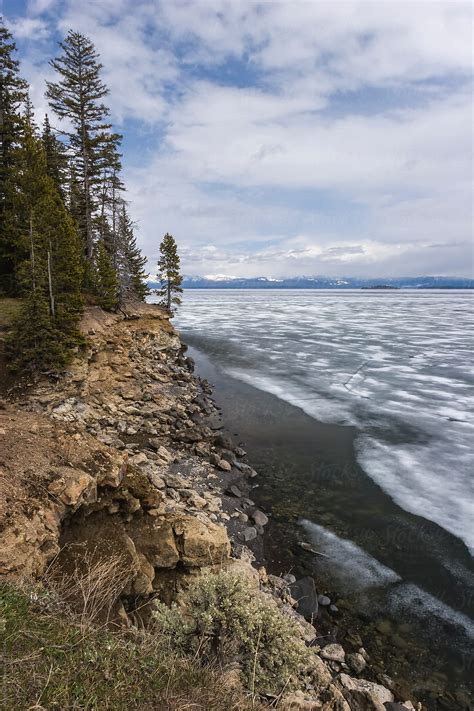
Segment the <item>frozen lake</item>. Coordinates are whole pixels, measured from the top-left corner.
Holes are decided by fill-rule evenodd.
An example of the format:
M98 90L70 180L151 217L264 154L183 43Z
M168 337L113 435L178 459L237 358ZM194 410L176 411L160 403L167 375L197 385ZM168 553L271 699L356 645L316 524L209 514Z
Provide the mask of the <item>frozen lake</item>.
M186 338L198 338L227 374L299 407L319 421L357 426L356 451L360 466L402 508L434 522L464 541L471 551L474 547L474 375L473 370L474 292L432 291L187 290L175 323Z

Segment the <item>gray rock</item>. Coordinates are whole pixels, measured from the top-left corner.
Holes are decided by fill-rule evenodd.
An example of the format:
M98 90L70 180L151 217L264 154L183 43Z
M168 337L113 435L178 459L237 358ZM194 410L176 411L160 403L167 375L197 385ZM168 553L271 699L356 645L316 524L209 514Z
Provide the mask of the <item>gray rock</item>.
M218 462L217 466L220 470L225 471L231 471L232 467L231 464L227 461L223 459L222 459Z
M152 472L148 474L148 478L151 483L158 489L164 489L166 485L164 479L156 473Z
M291 596L298 601L298 612L310 621L314 620L318 613L318 605L317 594L314 580L311 576L307 576L300 579L290 585Z
M242 498L242 493L238 487L235 484L230 486L226 493L230 494L238 498Z
M320 655L323 658L332 661L341 663L345 661L345 653L343 648L340 644L332 643L327 645L321 650Z
M355 673L360 674L365 668L367 664L365 659L361 654L356 652L357 653L351 653L346 656L346 660L348 665Z
M256 524L260 526L264 526L269 523L268 522L269 520L267 516L261 511L257 509L251 515L251 516Z
M236 456L239 457L243 457L246 455L246 451L240 447L236 447L234 451Z
M292 574L288 573L284 575L283 576L283 580L289 584L295 583L296 581L296 577Z
M322 595L318 595L318 601L319 605L324 606L322 607L329 606L331 603L331 601L329 597L321 594Z
M248 542L254 540L257 536L257 530L253 527L246 527L242 533L242 536L245 542Z
M219 447L225 449L230 450L234 450L234 445L232 441L228 436L222 433L218 433L214 438L214 444Z

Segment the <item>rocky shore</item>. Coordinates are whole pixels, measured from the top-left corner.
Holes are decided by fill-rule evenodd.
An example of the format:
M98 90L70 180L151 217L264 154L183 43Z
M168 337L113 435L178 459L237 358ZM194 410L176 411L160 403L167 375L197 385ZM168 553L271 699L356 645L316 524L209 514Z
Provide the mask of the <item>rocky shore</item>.
M245 461L245 449L222 432L222 420L211 396L211 386L193 375L193 364L165 312L155 305L131 305L119 314L106 313L94 306L87 309L81 326L89 344L60 378L48 377L22 391L13 391L0 409L1 460L0 465L0 574L8 579L40 578L52 568L66 573L93 561L120 558L132 573L113 610L113 618L125 626L147 624L155 597L168 604L179 600L192 579L206 571L225 569L248 577L258 594L273 597L281 613L294 620L300 637L317 651L311 683L280 700L279 708L302 709L381 711L421 709L421 705L404 699L388 676L384 684L364 678L370 670L370 657L361 645L347 649L317 632L322 610L326 614L337 613L329 599L317 592L314 579L269 575L261 564L261 538L269 519L252 501L252 489L259 476Z

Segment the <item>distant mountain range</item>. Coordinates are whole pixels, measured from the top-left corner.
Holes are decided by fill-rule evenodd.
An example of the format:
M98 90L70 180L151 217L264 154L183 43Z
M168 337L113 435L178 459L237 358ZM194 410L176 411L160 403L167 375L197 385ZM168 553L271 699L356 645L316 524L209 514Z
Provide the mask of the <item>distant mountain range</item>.
M319 276L313 277L306 276L276 279L268 277L233 277L225 275L189 276L185 275L183 279L183 287L189 289L276 289L391 289L474 289L474 279L453 277L443 277L431 276L383 279L379 278L368 279L349 277L336 279ZM154 289L158 286L157 282L150 281L149 286Z

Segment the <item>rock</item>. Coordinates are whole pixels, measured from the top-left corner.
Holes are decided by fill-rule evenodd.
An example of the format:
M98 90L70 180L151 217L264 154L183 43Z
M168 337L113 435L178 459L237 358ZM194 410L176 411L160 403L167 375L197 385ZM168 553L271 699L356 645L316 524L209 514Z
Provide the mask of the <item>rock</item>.
M162 493L150 482L149 478L141 469L129 467L126 475L123 481L123 488L124 498L129 498L129 495L138 499L140 503L143 507L154 508L158 506L162 500ZM121 495L120 490L114 497Z
M367 664L365 659L361 654L356 652L357 653L351 653L346 655L346 661L349 666L355 673L360 674L365 668Z
M84 503L91 503L97 501L97 484L95 479L87 473L83 471L69 467L58 467L53 470L55 474L59 475L48 487L48 491L65 505L76 507Z
M215 446L222 448L222 449L233 450L234 446L231 438L226 435L219 433L214 438L214 442Z
M217 465L218 468L223 471L231 471L232 467L230 463L224 459L220 459Z
M340 644L332 643L327 645L321 650L320 655L323 659L341 663L345 661L345 653L343 648Z
M348 704L340 690L333 684L330 684L326 690L321 695L322 704L321 711L351 711L352 707Z
M339 678L338 683L346 699L354 711L386 711L385 703L394 701L394 696L388 689L380 685L370 681L359 679L355 679L342 672Z
M159 490L163 490L166 486L165 480L159 475L155 472L152 472L148 473L148 478L151 483Z
M242 532L242 537L245 542L249 542L253 540L257 537L257 530L253 527L246 527Z
M132 465L139 466L148 462L148 458L145 453L141 452L140 453L131 457L129 461Z
M166 484L169 488L178 489L191 488L191 482L183 477L182 475L178 474L171 474L171 473L164 476Z
M331 601L329 597L321 594L322 595L318 595L318 604L324 607L329 606L331 603Z
M156 453L159 460L166 464L173 462L175 458L173 454L163 446L159 446Z
M332 676L326 664L322 661L318 655L314 654L314 658L312 664L311 670L310 672L312 681L318 691L325 688L330 684L332 680Z
M235 484L230 486L228 490L226 490L226 493L230 494L238 498L242 498L242 493L238 487Z
M298 612L311 622L315 619L318 613L318 605L317 594L314 580L311 576L306 576L289 585L292 597L298 601Z
M291 584L296 582L296 577L292 574L286 573L288 574L283 575L283 579L286 583Z
M230 556L230 544L226 529L222 526L210 522L206 524L194 517L188 517L173 521L173 528L177 547L179 551L181 561L186 565L192 567L198 567L210 565L218 565L228 560Z
M264 513L259 510L255 510L251 515L251 516L256 524L260 526L264 526L268 523L269 519L268 518Z
M130 531L136 547L137 551L142 554L151 564L155 568L174 568L180 559L180 555L176 543L173 528L170 522L147 517L143 517L136 522L132 521L130 525Z

